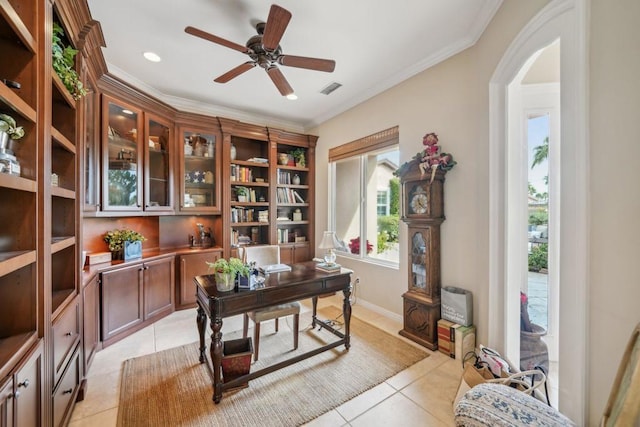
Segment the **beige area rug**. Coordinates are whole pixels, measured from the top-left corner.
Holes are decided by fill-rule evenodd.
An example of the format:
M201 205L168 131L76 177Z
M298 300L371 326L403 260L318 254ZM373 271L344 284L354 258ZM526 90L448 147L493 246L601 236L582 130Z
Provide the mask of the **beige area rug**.
M125 361L122 372L121 391L118 413L118 426L295 426L303 424L334 408L380 383L402 370L428 356L427 353L353 316L351 320L351 348L347 352L343 345L251 381L248 388L224 393L222 401L216 405L212 400L212 385L207 367L198 361L198 344L194 343ZM336 336L325 330L309 330L311 317L309 313L301 314L299 346L294 352L291 330L285 326L291 322L280 321L280 332L273 334L273 322L263 325L260 341L260 359L251 366L252 371L336 340ZM319 311L319 319L335 319L342 313L336 308L330 307ZM234 339L242 336L240 331L223 335L223 339Z

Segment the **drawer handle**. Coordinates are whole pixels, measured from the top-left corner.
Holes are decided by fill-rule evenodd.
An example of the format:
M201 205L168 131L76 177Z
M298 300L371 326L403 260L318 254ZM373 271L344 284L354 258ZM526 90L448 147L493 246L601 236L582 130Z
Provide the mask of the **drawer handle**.
M74 391L73 390L71 387L70 389L62 391L63 396L65 394L70 394Z
M29 379L25 379L24 381L19 383L18 386L18 387L22 387L27 388L30 384L30 383Z

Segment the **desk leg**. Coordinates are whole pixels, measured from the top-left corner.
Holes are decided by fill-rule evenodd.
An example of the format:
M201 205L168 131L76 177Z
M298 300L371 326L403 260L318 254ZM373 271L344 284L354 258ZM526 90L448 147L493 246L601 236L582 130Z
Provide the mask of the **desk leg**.
M211 319L211 327L213 331L211 339L210 353L213 365L214 383L214 390L213 399L215 403L220 403L222 396L222 380L221 369L222 351L223 347L221 330L222 326L222 318L215 316L217 317Z
M350 302L351 288L351 284L346 288L345 288L343 292L344 296L343 305L344 327L345 341L345 348L348 350L350 347L350 329L351 307Z
M315 328L315 327L317 323L317 308L318 298L319 297L316 296L312 297L312 303L313 307L312 316L312 329Z
M204 363L206 361L205 354L206 347L205 342L206 313L199 304L197 310L197 315L196 320L199 333L199 359L200 363Z

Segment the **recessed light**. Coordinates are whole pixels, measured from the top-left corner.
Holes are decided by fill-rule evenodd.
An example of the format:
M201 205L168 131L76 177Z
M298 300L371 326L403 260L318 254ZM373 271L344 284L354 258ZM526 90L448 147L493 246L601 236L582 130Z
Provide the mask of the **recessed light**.
M160 62L161 60L160 56L153 52L144 52L143 55L146 59L152 62Z
M133 115L133 112L132 111L127 109L123 109L122 112L123 114L132 115Z
M286 98L290 100L297 100L298 98L296 94L293 93L286 96Z

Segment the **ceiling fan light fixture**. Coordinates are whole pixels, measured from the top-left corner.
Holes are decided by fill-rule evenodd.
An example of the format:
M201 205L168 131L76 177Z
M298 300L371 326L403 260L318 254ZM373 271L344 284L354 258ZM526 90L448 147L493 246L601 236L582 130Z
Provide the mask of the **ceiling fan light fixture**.
M295 93L291 93L291 94L286 95L286 98L289 100L297 100L298 98L296 94Z
M161 61L161 57L155 53L154 52L146 51L148 52L144 52L143 55L145 58L146 59L152 62L159 62Z

